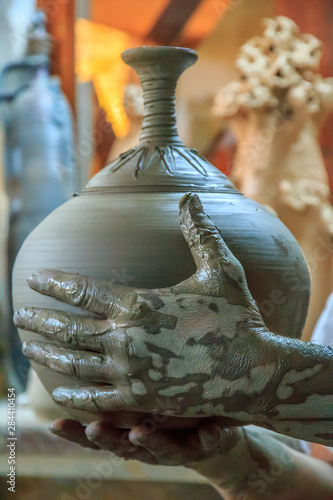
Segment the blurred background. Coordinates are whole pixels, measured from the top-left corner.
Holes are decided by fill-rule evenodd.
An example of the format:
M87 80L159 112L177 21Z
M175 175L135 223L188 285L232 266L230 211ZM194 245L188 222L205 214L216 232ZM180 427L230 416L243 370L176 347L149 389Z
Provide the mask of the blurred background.
M315 61L306 71L321 74L324 79L333 76L333 5L331 0L264 0L106 0L0 0L0 350L0 392L4 398L8 387L15 387L22 407L20 480L25 499L46 498L146 498L215 499L211 487L199 483L201 479L182 469L152 472L150 468L135 464L111 464L105 476L113 484L112 489L95 481L88 485L81 480L91 468L91 451L56 441L48 434L47 425L50 416L43 407L44 390L29 372L29 366L20 351L20 341L11 319L11 272L17 252L30 231L54 209L80 190L92 176L120 154L136 144L139 138L143 109L142 94L136 75L121 59L120 54L128 48L143 45L168 45L190 47L198 51L199 61L180 78L177 90L177 112L179 133L186 146L195 148L220 170L233 179L242 192L251 196L242 180L240 137L222 98L217 99L221 88L231 92L230 82L242 81L242 59L236 64L242 46L254 36L262 37L266 26L263 19L284 15L297 24L301 33L311 34L322 42L321 48L314 41ZM306 182L317 183L318 189L306 195L315 199L311 206L325 206L326 225L321 237L331 237L333 230L330 196L333 188L333 119L329 103L315 139L319 161L306 173ZM333 285L325 270L314 284L324 291L320 303L313 305L303 339L308 340ZM308 243L293 231L292 210L297 210L289 202L289 212L280 216L298 239L307 254ZM332 273L332 246L326 245L328 267ZM271 202L257 193L253 197L278 212ZM5 448L1 447L1 475L6 469ZM320 223L321 215L310 219L315 230ZM301 167L291 178L303 181ZM294 187L284 183L286 198ZM254 157L254 162L261 159L260 147ZM5 430L5 413L1 413L1 425ZM105 455L102 462L107 465L110 459ZM5 499L7 487L1 483ZM313 38L305 42L310 47ZM268 146L265 142L262 148L265 152ZM311 80L304 71L304 79Z

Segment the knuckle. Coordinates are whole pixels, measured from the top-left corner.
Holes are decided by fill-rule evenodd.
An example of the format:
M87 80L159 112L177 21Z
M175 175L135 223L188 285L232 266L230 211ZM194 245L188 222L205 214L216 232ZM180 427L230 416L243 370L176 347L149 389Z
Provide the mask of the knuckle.
M131 317L136 314L135 313L137 308L138 302L138 297L137 293L133 290L130 290L125 293L122 297L119 297L121 302L121 307L119 311L119 315L125 315Z
M128 361L123 359L119 359L119 360L113 362L113 371L116 372L116 376L120 382L121 385L123 389L128 390L131 388L131 380L133 376L132 370L130 369Z
M78 361L77 361L74 356L69 362L68 365L69 372L72 377L76 378L80 378L80 376L82 371L82 367Z
M128 407L139 406L140 404L140 397L135 394L132 389L132 384L128 383L123 385L118 389L120 389L120 393L121 399L124 405Z
M79 339L79 335L81 331L81 322L76 318L69 316L68 318L68 322L64 322L60 327L59 333L59 337L58 337L61 341L70 345L77 345Z
M63 313L59 313L47 315L42 321L41 327L44 327L45 331L55 335L60 342L68 344L72 344L76 342L79 330L78 320L70 315Z
M78 278L74 278L66 284L66 290L67 294L75 306L83 307L87 305L89 294L89 288L90 288L88 279L84 277L80 277Z

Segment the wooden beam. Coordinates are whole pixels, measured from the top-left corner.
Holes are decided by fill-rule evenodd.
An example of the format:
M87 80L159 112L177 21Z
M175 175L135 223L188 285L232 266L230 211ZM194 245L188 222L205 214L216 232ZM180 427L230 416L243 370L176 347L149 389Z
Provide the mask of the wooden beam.
M179 35L189 19L200 4L202 0L182 0L182 3L177 0L170 0L167 6L158 19L154 26L148 34L146 38L152 40L157 43L163 45L169 45Z

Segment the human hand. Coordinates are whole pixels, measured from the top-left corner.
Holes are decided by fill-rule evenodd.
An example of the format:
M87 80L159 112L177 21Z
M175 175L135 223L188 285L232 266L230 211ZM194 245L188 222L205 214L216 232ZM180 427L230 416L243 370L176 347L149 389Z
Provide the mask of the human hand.
M59 387L52 393L55 402L70 408L93 411L118 411L152 413L185 417L223 416L244 423L254 423L291 436L328 445L332 444L332 385L333 349L275 335L267 330L247 286L243 268L225 244L216 228L204 213L199 198L195 195L185 195L180 203L180 221L182 230L197 265L197 272L187 280L171 288L155 290L139 290L60 271L42 271L31 276L30 286L37 291L87 310L99 316L78 316L50 310L32 308L22 309L15 314L15 322L18 327L38 333L62 343L63 348L47 342L32 342L24 344L23 349L29 358L56 371L84 380L89 384L85 387Z
M59 388L53 392L53 399L63 406L93 411L112 411L119 410L162 413L184 417L219 415L244 420L251 420L253 410L258 411L258 396L269 383L277 369L276 361L269 360L269 353L258 337L258 332L266 329L255 303L248 289L243 268L227 247L216 228L204 213L199 198L195 195L185 195L180 202L180 225L197 266L197 272L187 280L171 288L152 290L140 290L74 274L45 270L34 274L29 281L30 287L42 294L48 295L99 315L98 319L92 316L79 316L51 310L31 308L21 309L15 315L15 326L38 333L62 343L62 348L48 342L29 342L24 344L23 352L31 359L54 370L86 381L100 383L99 387Z
M144 426L137 426L129 430L118 429L108 422L96 421L86 426L77 421L70 419L58 419L51 424L50 429L53 434L85 447L97 450L106 450L126 460L136 460L153 465L167 465L176 466L181 465L196 469L203 469L206 461L231 451L243 437L242 428L235 427L229 428L223 428L215 422L203 422L196 429L156 430L152 431Z
M222 495L225 500L278 500L282 498L291 500L316 499L332 500L332 469L330 465L310 457L301 452L302 447L299 441L253 426L224 428L217 422L202 421L196 429L174 430L151 430L144 426L137 426L128 431L116 429L108 422L96 421L86 427L74 420L66 419L59 419L50 426L51 433L75 443L97 450L106 450L126 460L135 460L152 465L176 466L181 465L194 470L208 479Z

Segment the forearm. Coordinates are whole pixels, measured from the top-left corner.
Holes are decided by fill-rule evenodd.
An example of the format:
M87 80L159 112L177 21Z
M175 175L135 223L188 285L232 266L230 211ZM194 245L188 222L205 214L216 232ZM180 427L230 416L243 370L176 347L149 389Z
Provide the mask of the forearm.
M332 469L330 465L307 456L289 447L272 434L251 425L243 428L244 438L239 441L231 453L215 456L199 464L192 464L192 468L209 479L225 500L278 500L282 499L287 500L319 500L332 500L333 494Z

